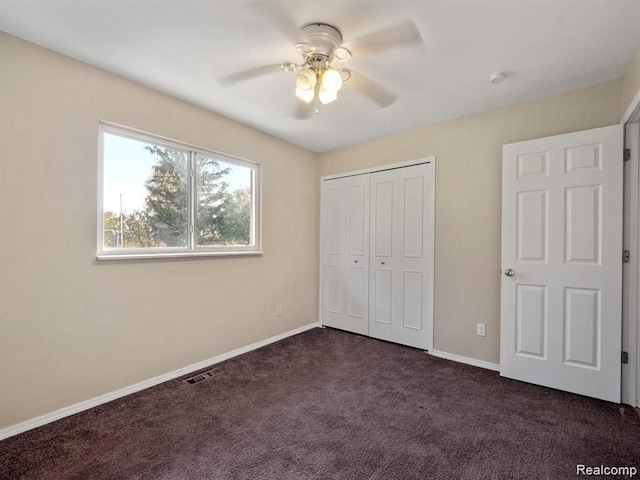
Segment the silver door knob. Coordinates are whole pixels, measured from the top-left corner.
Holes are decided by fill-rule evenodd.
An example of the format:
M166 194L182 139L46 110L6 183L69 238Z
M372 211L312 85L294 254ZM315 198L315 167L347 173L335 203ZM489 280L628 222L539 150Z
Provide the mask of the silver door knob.
M357 258L355 261L354 259L354 263L358 263L358 262Z
M385 265L385 262L383 261L382 260L381 265Z
M509 269L505 269L504 274L509 277L511 277L515 275L515 271L513 269L507 268Z

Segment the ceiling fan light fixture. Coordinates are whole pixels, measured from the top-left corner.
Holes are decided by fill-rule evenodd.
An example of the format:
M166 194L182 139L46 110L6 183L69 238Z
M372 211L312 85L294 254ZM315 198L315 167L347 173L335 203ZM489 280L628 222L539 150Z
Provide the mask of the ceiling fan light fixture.
M296 44L296 49L305 58L301 65L289 64L283 64L281 69L290 71L294 69L297 71L295 82L296 87L295 95L308 104L315 100L315 109L317 115L319 103L326 104L335 101L344 81L348 80L351 75L350 71L331 65L333 61L342 63L351 60L352 54L348 49L342 46L342 36L339 30L328 24L318 22L304 26L301 30L306 40Z
M339 72L331 68L325 70L322 74L322 78L321 80L323 88L328 91L336 94L340 89L342 85L343 80Z
M298 87L297 86L295 93L296 96L307 103L310 103L313 99L315 95L315 91L313 89L309 90L302 89Z
M330 103L337 99L337 91L332 91L328 90L322 85L321 85L318 92L318 97L320 101L323 105Z
M296 85L298 89L307 90L312 92L315 86L317 81L316 74L311 68L304 68L297 74L296 79Z

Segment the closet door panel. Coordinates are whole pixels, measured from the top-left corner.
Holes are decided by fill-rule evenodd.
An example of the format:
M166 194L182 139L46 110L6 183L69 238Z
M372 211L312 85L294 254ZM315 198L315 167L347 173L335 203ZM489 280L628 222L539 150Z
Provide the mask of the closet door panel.
M397 188L394 171L371 173L371 222L370 293L370 309L371 315L369 325L370 336L387 341L397 342L397 319L398 299L396 298L398 291L397 285L398 279L395 267L395 250L397 250L397 240L394 234L397 229L398 217L396 192Z
M347 289L348 307L347 312L348 316L355 318L364 318L367 310L366 301L368 293L368 279L365 278L365 269L361 267L348 265L347 272L348 279L346 283Z
M392 257L393 239L393 183L392 179L386 180L373 177L372 200L374 215L372 219L372 223L374 239L373 246L375 257Z
M430 197L429 185L431 184L429 176L433 172L430 164L424 164L398 170L397 193L400 205L399 212L402 219L397 235L401 246L398 250L398 274L401 279L399 296L403 304L398 313L398 342L412 347L428 349L430 334L428 328L427 315L431 308L431 298L427 281L431 267L428 244L430 229Z
M357 257L363 257L367 248L369 241L369 232L364 228L367 223L365 216L368 216L368 198L365 184L359 184L348 187L348 215L347 219L348 245L348 254Z
M339 314L341 313L341 283L340 278L341 274L339 265L326 265L325 270L324 294L325 302L325 309L328 313Z
M382 323L389 326L392 322L391 302L392 288L392 273L390 269L374 268L373 269L372 288L373 286L372 298L371 319L374 325Z
M342 282L341 281L341 261L343 238L342 192L339 184L329 184L323 193L325 214L324 223L325 234L324 243L325 252L323 256L324 258L324 280L323 284L324 300L324 309L329 313L341 315Z
M431 308L428 290L429 268L428 253L430 197L429 193L431 165L426 164L371 173L371 209L370 308L370 335L376 338L425 349L429 346L430 334L427 315Z
M402 200L402 222L401 229L403 240L402 257L407 258L423 258L424 220L423 214L424 208L423 200L424 194L424 178L421 176L404 179L401 186L403 191Z
M369 216L369 175L358 175L342 178L323 181L323 266L323 286L322 323L326 325L356 333L368 335L368 306Z

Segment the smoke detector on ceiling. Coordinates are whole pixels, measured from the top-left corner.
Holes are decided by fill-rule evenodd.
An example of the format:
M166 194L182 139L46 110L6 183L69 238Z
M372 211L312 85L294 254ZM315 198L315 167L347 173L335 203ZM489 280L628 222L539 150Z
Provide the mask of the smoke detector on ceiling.
M506 74L503 72L498 72L491 74L489 77L489 82L493 84L497 84L503 82L506 78Z

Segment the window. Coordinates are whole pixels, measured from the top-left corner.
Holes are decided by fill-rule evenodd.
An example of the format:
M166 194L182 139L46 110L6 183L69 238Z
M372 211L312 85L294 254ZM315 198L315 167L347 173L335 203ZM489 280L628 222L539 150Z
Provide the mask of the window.
M109 125L100 125L101 152L99 206L98 259L155 257L191 255L240 254L259 253L259 165L202 149Z

